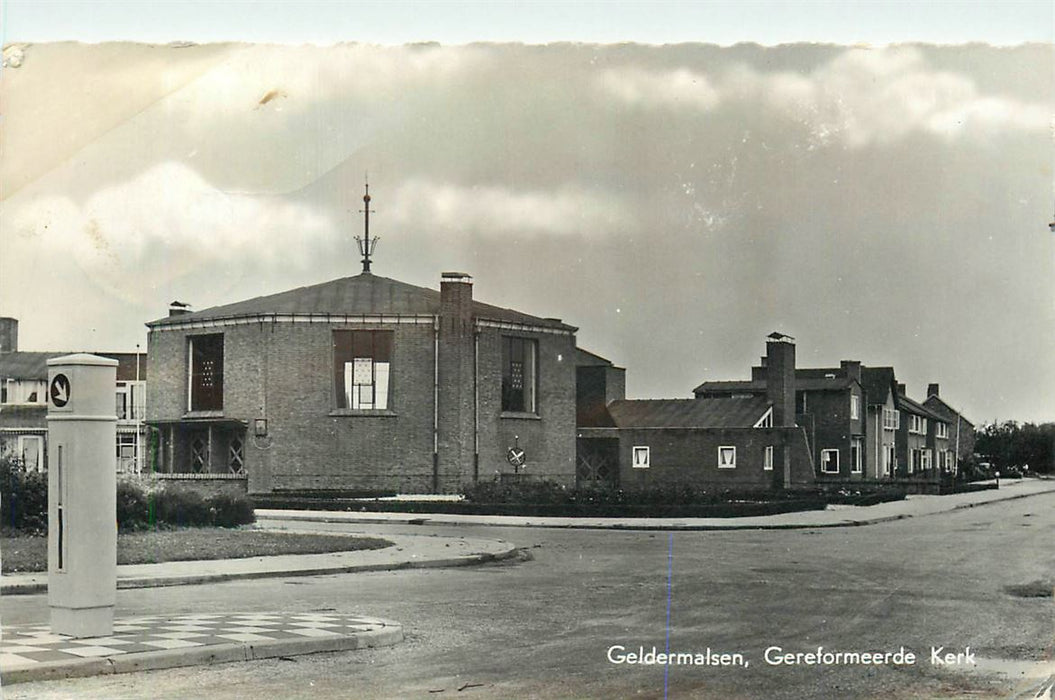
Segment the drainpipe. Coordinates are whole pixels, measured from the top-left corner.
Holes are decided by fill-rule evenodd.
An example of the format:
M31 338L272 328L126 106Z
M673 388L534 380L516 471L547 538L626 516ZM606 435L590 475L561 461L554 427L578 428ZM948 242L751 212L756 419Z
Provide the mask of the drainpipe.
M479 346L480 332L477 328L474 334L474 374L473 378L474 388L474 404L473 408L474 434L474 451L473 480L474 484L478 482L479 476Z
M433 454L432 477L432 489L433 493L438 493L439 470L438 439L438 418L439 412L438 408L439 386L439 316L434 317L434 375L433 398Z

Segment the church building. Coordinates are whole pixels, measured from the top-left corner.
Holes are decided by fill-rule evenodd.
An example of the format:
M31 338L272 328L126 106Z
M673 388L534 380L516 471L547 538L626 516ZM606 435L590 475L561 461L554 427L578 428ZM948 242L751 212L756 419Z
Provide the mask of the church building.
M413 493L455 493L474 481L513 471L570 484L575 483L576 328L552 318L542 318L474 300L472 277L460 272L443 272L438 291L372 274L368 192L365 236L358 240L363 259L361 274L195 312L174 304L169 316L148 323L148 423L157 430L156 471L203 479L245 480L250 494L311 489Z

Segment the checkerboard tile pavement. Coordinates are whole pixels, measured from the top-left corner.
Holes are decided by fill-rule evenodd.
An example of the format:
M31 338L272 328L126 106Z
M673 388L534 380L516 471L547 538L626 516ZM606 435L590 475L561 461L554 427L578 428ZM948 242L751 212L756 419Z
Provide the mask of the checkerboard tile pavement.
M155 616L115 619L112 636L80 639L52 634L49 625L28 625L4 627L0 639L0 672L31 670L35 666L68 663L90 658L107 658L168 650L187 650L218 645L245 644L263 644L299 640L346 637L380 630L391 624L375 619L332 613L204 613L172 616Z

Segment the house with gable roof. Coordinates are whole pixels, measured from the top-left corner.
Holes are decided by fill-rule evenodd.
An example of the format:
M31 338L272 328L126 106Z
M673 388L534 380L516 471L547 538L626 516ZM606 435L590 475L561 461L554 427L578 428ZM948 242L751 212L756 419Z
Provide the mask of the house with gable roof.
M753 489L780 489L814 483L814 477L805 432L794 423L794 341L788 336L773 334L767 340L767 374L761 383L762 392L725 394L707 398L626 400L597 391L579 398L593 401L580 407L578 428L580 473L598 474L602 464L611 481L624 487L675 483L692 484L708 488ZM616 380L621 394L622 381Z

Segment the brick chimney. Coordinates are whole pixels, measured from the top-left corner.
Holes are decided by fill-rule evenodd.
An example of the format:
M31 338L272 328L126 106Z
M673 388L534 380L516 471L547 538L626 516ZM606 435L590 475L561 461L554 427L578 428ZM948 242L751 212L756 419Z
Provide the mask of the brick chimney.
M861 382L861 361L842 360L840 363L840 367L847 377L847 378L855 380L859 383Z
M899 396L906 396L906 385L903 383L897 383L897 392Z
M928 398L932 396L939 397L939 383L929 383L927 390L927 396Z
M795 423L795 347L793 337L774 332L767 337L765 362L767 398L773 403L773 427L793 427Z
M472 277L466 273L456 272L442 272L441 277L441 306L440 315L445 319L456 319L462 323L458 325L466 325L471 321L473 293Z
M0 353L16 352L18 349L18 320L10 317L0 317Z
M189 304L176 300L169 304L169 317L179 316L191 313L193 310L190 304Z

